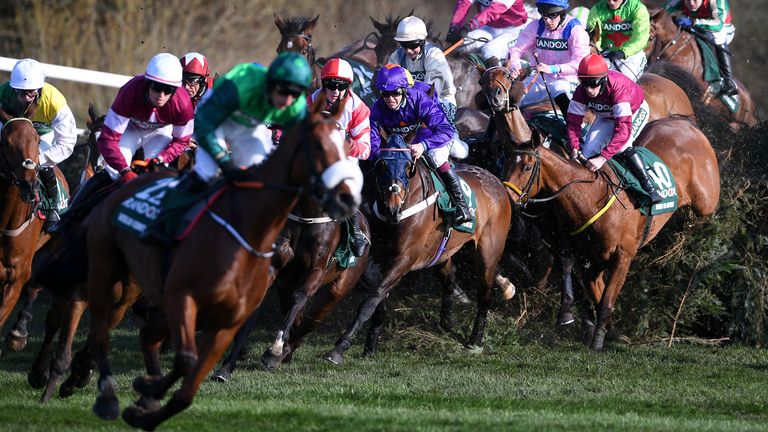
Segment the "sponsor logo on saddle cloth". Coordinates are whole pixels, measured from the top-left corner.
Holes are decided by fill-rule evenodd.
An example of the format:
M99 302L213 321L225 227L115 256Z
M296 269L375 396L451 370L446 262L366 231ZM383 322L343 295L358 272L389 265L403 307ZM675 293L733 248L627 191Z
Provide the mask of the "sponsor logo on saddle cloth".
M461 224L455 224L451 227L461 232L474 233L477 217L477 208L476 197L470 186L459 176L459 180L465 199L473 211L475 216L472 220ZM438 209L443 217L447 215L452 215L456 210L456 208L451 200L450 196L435 171L431 170L430 171L435 190L439 193L437 200Z
M642 158L644 167L657 191L664 199L650 208L650 215L655 215L668 212L672 212L676 210L678 206L678 195L676 191L676 182L667 165L655 154L648 149L643 147L635 147L635 151ZM618 175L623 178L622 183L626 185L627 189L632 191L639 201L638 206L642 214L648 215L650 200L635 177L628 170L612 159L609 162L611 166Z
M178 184L178 178L171 177L160 179L150 184L138 191L132 196L123 201L117 209L112 219L112 223L116 226L139 235L143 233L148 225L156 220L161 216L163 199L168 189L174 187Z

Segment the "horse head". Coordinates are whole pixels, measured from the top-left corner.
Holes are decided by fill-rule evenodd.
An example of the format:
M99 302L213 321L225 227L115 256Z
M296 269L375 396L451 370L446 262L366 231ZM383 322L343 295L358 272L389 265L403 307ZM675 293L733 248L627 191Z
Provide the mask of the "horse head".
M496 123L503 142L508 143L521 144L530 142L532 138L532 132L521 112L518 105L527 91L521 79L513 79L505 66L494 66L486 69L482 64L476 67L481 74L480 84L482 96L492 112L493 119Z
M384 143L380 149L380 157L376 164L376 172L377 200L380 214L385 217L388 222L395 224L399 222L403 206L406 202L410 187L410 179L416 174L416 166L410 151L409 145L417 131L413 131L404 137L398 134L387 135L385 131L380 128L380 135Z
M299 127L288 129L284 138L286 145L295 145L297 149L295 154L304 153L304 157L293 157L290 168L290 181L295 184L305 184L305 179L309 179L311 196L318 201L330 217L339 220L347 218L355 213L360 204L363 179L361 171L355 162L347 159L345 151L345 136L338 128L337 122L343 111L342 104L335 104L329 115L325 110L326 102L325 93L321 92Z
M649 42L644 50L646 55L650 61L655 61L668 46L670 42L677 39L680 34L680 30L671 17L664 8L649 8L650 21Z
M315 64L315 52L312 43L312 34L315 26L319 18L319 15L312 19L301 17L293 18L285 21L275 13L274 15L275 23L279 30L281 35L281 39L276 50L278 54L285 51L290 51L297 52L305 56L311 66Z
M24 117L13 117L4 111L0 110L0 120L3 124L2 131L0 135L0 178L7 180L13 185L19 188L22 200L27 203L32 203L36 201L37 172L39 167L39 136L34 127L32 121Z

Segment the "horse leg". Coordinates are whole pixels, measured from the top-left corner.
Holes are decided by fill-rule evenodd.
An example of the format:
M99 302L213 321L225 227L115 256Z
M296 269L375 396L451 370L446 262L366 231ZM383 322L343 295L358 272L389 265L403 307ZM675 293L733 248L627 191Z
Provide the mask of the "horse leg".
M615 301L622 288L627 276L632 257L628 253L619 250L614 258L614 263L607 286L600 300L598 308L597 321L594 332L591 348L595 350L602 350L603 348L608 325L611 319L611 314L614 308Z
M233 344L229 355L224 359L220 368L211 375L211 380L221 382L228 382L231 378L231 376L236 367L236 364L242 353L246 351L244 348L247 338L253 331L257 322L259 309L257 309L250 315L244 324L235 335Z
M575 320L571 310L574 302L573 283L573 277L572 277L574 261L573 256L569 253L571 251L561 250L558 257L559 259L562 272L562 281L561 302L560 309L558 313L558 325L562 326L572 324Z
M371 322L369 332L364 346L363 355L368 356L374 355L378 350L378 344L384 321L386 314L387 305L385 300L379 303L371 317Z
M19 312L17 319L6 338L6 345L9 350L16 352L21 351L27 345L28 337L28 331L27 326L32 318L32 311L34 303L42 289L39 285L34 287L29 286L25 286L25 302L23 307Z
M386 298L393 287L399 282L402 277L413 265L412 261L404 259L399 259L389 270L378 288L362 302L357 312L355 319L342 336L336 343L335 348L323 355L324 359L336 364L343 364L344 358L344 352L351 346L352 342L364 325L371 317L380 303ZM376 265L371 262L370 265Z
M487 322L487 316L491 301L491 295L494 282L496 278L496 268L504 249L504 241L498 242L494 237L493 233L489 232L480 239L475 257L475 266L479 274L482 275L482 283L478 285L477 310L472 332L467 345L471 347L478 347L482 346L484 332ZM502 235L497 238L506 239L505 235Z
M453 296L454 286L458 287L455 282L456 278L456 270L452 259L449 258L443 266L438 269L438 273L443 282L443 289L441 303L440 318L439 327L445 331L450 332L455 327L456 321L453 311Z
M61 323L62 307L62 302L54 301L46 315L44 339L37 355L31 366L30 371L27 376L27 380L30 386L35 389L40 389L44 387L48 380L48 371L47 360L53 347L53 341L59 331Z
M0 305L0 329L2 329L5 323L12 312L21 294L21 283L18 278L24 277L23 275L19 275L10 280L6 280L3 287L2 298L2 302Z
M285 354L283 349L286 341L290 338L290 331L295 321L297 316L303 309L308 299L314 295L320 285L325 274L325 263L321 266L316 266L310 271L305 280L299 288L293 291L292 298L293 300L290 308L273 344L262 355L260 360L267 368L272 369L278 367Z
M182 343L177 351L177 360L174 364L174 369L179 375L184 377L181 387L173 395L167 404L157 410L148 410L136 405L126 408L122 416L128 425L146 430L154 430L159 424L189 407L202 381L207 375L232 341L239 325L229 328L217 330L203 339L201 354L198 359L194 345L194 319L197 309L194 314L186 313L188 317L192 316L192 323L175 322L172 318L168 321L171 328L191 328L186 325L191 324L192 332L182 339Z
M40 400L41 403L47 403L50 399L55 388L60 378L66 373L70 366L72 359L72 346L79 323L83 313L87 307L87 302L76 297L64 303L59 323L60 325L59 340L55 357L51 361L48 381L46 387ZM71 395L71 391L67 392L64 385L62 385L60 396L65 397Z

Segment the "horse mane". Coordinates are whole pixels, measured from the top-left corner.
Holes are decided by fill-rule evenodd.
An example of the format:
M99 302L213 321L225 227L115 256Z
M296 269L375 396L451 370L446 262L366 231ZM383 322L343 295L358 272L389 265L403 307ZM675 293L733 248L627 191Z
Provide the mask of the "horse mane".
M4 109L0 108L0 123L5 124L9 119L16 118L20 117L30 119L34 116L38 108L38 100L34 100L24 113L18 115L9 112Z

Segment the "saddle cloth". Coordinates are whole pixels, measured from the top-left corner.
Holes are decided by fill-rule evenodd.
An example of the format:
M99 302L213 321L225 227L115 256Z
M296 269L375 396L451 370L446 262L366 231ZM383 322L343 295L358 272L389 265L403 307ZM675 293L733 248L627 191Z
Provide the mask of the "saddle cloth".
M675 179L666 164L655 154L648 149L643 147L635 147L635 151L640 156L644 163L644 167L657 191L665 200L650 207L650 198L640 185L639 181L629 170L614 159L609 160L609 165L621 180L622 185L636 197L638 206L643 214L648 215L650 210L650 215L655 215L668 212L672 212L676 210L678 206L678 198Z

